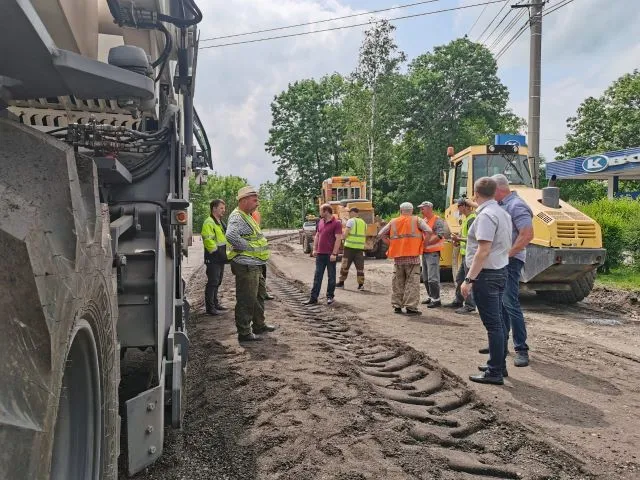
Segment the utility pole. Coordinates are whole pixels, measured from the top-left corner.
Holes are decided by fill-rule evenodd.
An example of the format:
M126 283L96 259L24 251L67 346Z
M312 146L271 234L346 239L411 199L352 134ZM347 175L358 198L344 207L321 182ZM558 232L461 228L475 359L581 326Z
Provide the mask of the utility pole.
M528 141L529 163L532 175L533 183L535 188L539 188L539 160L540 138L540 111L541 89L541 51L542 29L542 11L546 0L533 0L532 3L512 5L511 8L530 8L530 56L529 89L528 132Z

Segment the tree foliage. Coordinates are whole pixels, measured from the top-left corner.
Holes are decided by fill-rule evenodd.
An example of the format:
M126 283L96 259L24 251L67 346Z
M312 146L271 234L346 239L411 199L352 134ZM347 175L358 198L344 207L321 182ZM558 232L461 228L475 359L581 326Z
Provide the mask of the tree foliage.
M210 215L209 208L210 202L215 199L220 199L225 200L227 215L237 206L237 193L239 189L248 184L246 179L236 176L222 176L215 173L207 177L207 182L199 185L192 176L190 180L190 200L192 204L193 227L193 231L197 233L201 231L204 220Z
M310 79L294 82L272 102L272 125L266 146L277 166L277 182L293 196L310 199L319 193L322 180L333 175L355 174L368 181L377 212L383 215L396 211L402 201L418 202L429 198L441 210L444 206L444 189L439 185L440 170L449 167L445 149L451 144L460 150L470 145L488 143L495 133L516 133L524 123L507 109L508 91L498 78L496 61L488 49L467 39L458 39L417 57L402 71L406 57L397 47L393 38L394 27L385 21L373 25L365 34L356 70L349 78L336 74L317 80Z

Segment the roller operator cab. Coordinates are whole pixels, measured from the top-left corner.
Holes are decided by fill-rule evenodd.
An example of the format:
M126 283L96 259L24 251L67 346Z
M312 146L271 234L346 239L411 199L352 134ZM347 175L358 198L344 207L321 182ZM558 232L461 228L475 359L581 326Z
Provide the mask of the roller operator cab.
M593 287L597 267L603 264L606 252L602 247L601 227L593 220L559 198L559 190L553 186L541 190L534 188L529 162L527 147L513 141L508 144L498 144L471 146L456 154L449 148L450 168L446 177L447 193L445 219L453 233L459 233L461 222L455 200L462 197L473 197L473 183L480 177L502 174L508 178L512 189L528 204L533 214L534 237L527 249L526 263L521 276L521 290L534 291L552 301L562 303L575 303L588 295ZM441 267L457 269L459 259L457 248L447 241L442 257Z

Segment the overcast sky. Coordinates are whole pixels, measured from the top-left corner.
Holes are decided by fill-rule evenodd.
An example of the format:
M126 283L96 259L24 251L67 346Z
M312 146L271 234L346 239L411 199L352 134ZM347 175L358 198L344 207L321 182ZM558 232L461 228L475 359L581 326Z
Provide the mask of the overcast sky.
M199 52L196 106L212 144L215 170L221 174L235 174L245 177L253 184L275 179L272 158L263 150L271 120L270 101L290 83L303 78L318 77L334 72L348 74L354 70L365 26L241 45L203 49ZM588 96L599 96L614 79L640 66L640 38L633 29L640 24L640 0L576 0L546 17L543 24L543 68L541 126L541 152L548 160L554 157L554 147L562 143L566 133L566 118L574 114L580 103ZM202 39L320 20L415 2L410 0L274 0L198 0L205 17L200 26ZM484 9L469 38L476 41L506 2L497 4L395 21L397 43L410 59L466 34ZM528 92L529 37L527 32L499 59L499 75L510 91L510 106L519 115L527 118ZM255 35L201 42L201 47L366 22L371 16L362 16L338 21ZM377 16L388 18L481 3L486 0L433 0L432 3L382 13ZM486 38L498 22L494 23L481 39L490 46L512 17L511 13L487 42ZM566 0L550 0L549 9ZM503 17L513 0L509 2L498 18Z

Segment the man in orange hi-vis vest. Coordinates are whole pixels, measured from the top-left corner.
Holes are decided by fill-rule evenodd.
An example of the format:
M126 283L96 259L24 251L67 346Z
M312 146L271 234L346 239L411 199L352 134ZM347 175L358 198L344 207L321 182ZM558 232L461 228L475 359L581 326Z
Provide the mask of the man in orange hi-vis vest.
M262 266L262 275L265 282L265 291L264 300L273 300L275 297L266 290L266 283L267 269L266 264ZM251 216L256 222L260 227L261 225L261 215L258 210L255 210L251 215Z
M436 308L441 306L440 293L440 253L444 245L444 240L446 233L446 225L443 219L442 219L433 212L433 203L426 201L419 205L423 218L434 234L425 243L425 247L422 256L422 278L429 297L421 303L427 304L427 308Z
M378 234L389 247L387 256L394 259L394 274L392 286L392 295L391 302L395 313L402 314L402 307L406 309L407 315L420 315L421 313L418 307L420 300L420 259L427 242L431 237L431 230L424 220L413 215L414 206L409 202L405 202L400 205L400 216L390 221Z

